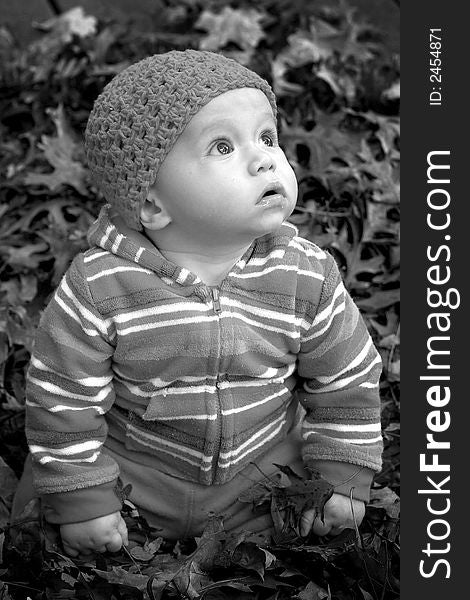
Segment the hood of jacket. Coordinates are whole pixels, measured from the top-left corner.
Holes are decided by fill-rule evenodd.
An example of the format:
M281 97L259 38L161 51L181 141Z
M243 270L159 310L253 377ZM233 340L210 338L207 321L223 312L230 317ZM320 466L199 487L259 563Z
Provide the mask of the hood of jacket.
M89 229L87 237L90 248L96 247L109 252L114 255L138 264L143 267L152 270L169 284L174 283L186 286L201 284L201 279L193 272L170 261L162 255L158 249L144 234L127 227L123 220L113 209L110 205L106 204L101 210L96 220ZM298 234L297 230L292 224L284 223L276 232L261 237L254 241L238 262L242 261L246 264L252 255L256 254L257 245L263 245L263 254L272 247L272 250L287 247L292 238Z

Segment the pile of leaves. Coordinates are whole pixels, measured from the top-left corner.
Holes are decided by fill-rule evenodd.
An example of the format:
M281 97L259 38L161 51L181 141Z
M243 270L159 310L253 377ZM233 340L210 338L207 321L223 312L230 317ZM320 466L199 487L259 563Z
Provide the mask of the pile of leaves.
M7 549L0 578L11 583L0 588L3 598L109 598L206 597L382 599L397 598L397 494L399 490L399 383L400 377L399 280L399 58L385 48L380 32L358 19L353 9L344 3L307 3L296 0L260 0L254 9L252 2L166 1L151 33L137 32L122 22L100 21L78 7L36 26L41 34L27 48L17 48L7 30L0 28L0 458L0 524ZM187 47L220 51L255 70L272 84L278 98L280 142L295 170L299 183L299 201L290 219L303 235L333 254L382 356L384 367L381 383L382 421L385 440L384 468L374 481L373 498L361 528L346 539L307 540L295 537L269 548L225 535L216 519L201 540L171 545L154 534L132 508L126 516L135 535L128 551L82 564L64 557L52 529L32 516L25 518L24 530L14 532L7 526L11 499L27 451L24 436L24 380L38 318L74 255L86 247L86 231L102 206L90 181L83 153L83 133L94 99L113 76L134 61L154 53ZM187 579L192 571L203 577L196 587ZM264 501L274 495L270 488Z
M47 598L136 599L162 600L170 598L227 600L241 598L280 600L295 598L300 600L347 599L354 598L364 600L397 598L398 530L399 498L388 489L375 492L368 508L367 525L355 530L348 529L335 538L321 540L312 535L302 538L299 533L300 516L305 508L315 508L322 519L324 504L333 494L333 487L317 474L307 481L287 467L280 465L281 477L266 479L240 496L240 501L251 503L254 511L269 508L275 527L272 544L257 544L250 532L226 533L223 526L223 515L209 514L207 525L200 538L167 542L152 529L129 500L125 500L123 511L129 533L129 545L119 552L72 559L63 554L57 529L40 519L37 499L32 500L25 508L18 523L6 529L4 548L4 562L10 566L2 571L4 584L0 583L3 599Z

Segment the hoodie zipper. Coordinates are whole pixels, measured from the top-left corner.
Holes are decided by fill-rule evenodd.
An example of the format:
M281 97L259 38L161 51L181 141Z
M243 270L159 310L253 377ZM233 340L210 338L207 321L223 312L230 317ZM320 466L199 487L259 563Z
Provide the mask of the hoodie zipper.
M220 298L219 289L217 288L209 288L211 289L211 293L213 304L214 311L218 317L219 314L220 316L221 311Z
M219 357L217 365L217 373L215 385L216 388L217 416L216 422L217 426L217 430L215 433L216 444L215 445L215 450L213 459L212 478L212 483L214 483L216 477L222 441L222 426L221 421L222 415L220 399L220 374L219 370L220 364L221 338L220 315L222 311L220 303L220 290L216 287L211 287L210 291L213 304L213 308L214 312L218 318L218 337Z

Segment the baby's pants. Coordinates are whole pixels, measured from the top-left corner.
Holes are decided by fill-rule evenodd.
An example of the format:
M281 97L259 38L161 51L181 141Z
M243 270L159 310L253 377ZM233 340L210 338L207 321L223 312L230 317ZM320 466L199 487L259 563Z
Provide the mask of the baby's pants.
M253 512L252 503L243 503L238 500L240 494L265 478L279 471L272 463L291 466L299 475L306 475L301 462L300 426L296 425L291 431L285 440L256 460L256 466L250 463L230 481L221 485L207 486L181 479L138 463L125 456L119 455L107 448L106 452L116 459L120 467L120 476L124 485L131 483L132 489L129 499L135 504L141 514L150 525L158 529L158 534L167 539L181 539L188 537L200 536L211 512L224 517L224 527L227 532L237 532L246 531L256 534L249 539L255 538L260 543L268 538L271 532L272 522L268 507L262 514ZM15 499L13 513L19 514L22 507L32 498L32 490L30 470L27 465Z

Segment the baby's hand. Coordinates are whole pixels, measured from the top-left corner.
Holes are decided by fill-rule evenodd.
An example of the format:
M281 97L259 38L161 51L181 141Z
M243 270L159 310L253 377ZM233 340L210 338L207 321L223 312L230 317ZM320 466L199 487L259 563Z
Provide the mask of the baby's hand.
M340 494L334 493L325 505L324 512L324 524L319 516L315 519L315 509L311 509L304 512L301 517L300 524L300 532L302 536L306 536L311 530L314 534L321 536L328 534L335 535L339 534L344 528L355 528L354 522L359 526L363 519L365 514L365 503Z
M86 521L77 523L65 524L60 526L60 531L64 549L67 554L73 557L90 554L94 552L117 551L124 545L128 545L128 540L127 527L119 511L111 514Z

